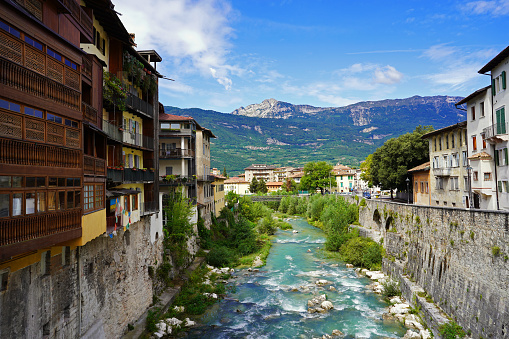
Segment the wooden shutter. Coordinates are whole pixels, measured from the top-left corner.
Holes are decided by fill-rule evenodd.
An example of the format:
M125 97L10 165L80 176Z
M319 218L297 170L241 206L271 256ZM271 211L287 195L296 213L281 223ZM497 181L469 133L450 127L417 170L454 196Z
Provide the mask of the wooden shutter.
M505 164L506 165L508 165L509 164L508 149L506 148L504 148Z
M505 117L505 109L503 106L500 110L500 128L501 134L506 134Z
M495 150L495 155L494 153L495 159L495 163L498 167L499 165L499 161L498 150Z
M503 70L501 75L502 81L502 88L505 89L506 89L506 72L504 71Z
M492 79L492 95L495 96L496 94L495 79Z

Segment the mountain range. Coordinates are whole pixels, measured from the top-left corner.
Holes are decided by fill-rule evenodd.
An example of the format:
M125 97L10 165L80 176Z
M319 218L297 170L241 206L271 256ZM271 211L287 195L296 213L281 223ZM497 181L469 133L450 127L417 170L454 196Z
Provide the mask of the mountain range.
M221 169L226 168L229 174L237 174L243 172L244 168L254 163L261 163L282 166L302 166L309 161L325 161L332 164L339 162L352 166L358 166L360 162L388 139L412 131L419 125L431 125L436 129L450 125L466 119L465 112L456 108L454 104L463 97L439 96L422 97L415 96L404 99L392 99L362 102L342 107L316 107L308 105L296 105L271 99L265 100L261 103L239 108L230 113L224 113L196 108L181 108L165 106L165 113L193 117L200 125L210 129L218 137L212 141L211 156L211 166Z

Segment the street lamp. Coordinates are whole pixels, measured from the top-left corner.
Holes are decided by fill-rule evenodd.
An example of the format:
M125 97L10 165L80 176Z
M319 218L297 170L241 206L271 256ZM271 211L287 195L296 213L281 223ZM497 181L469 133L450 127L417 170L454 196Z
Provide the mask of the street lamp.
M405 181L406 181L407 187L407 204L409 204L409 187L410 179L407 177Z
M471 173L473 169L470 165L469 163L466 168L468 176L468 197L468 208L470 208L471 207L473 203L472 198L472 192L471 177Z

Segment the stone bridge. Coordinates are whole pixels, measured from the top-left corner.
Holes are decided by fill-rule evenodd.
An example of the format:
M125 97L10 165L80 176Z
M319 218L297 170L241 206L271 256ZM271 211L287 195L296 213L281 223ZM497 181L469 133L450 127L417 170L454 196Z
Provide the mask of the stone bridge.
M471 210L454 208L410 205L380 200L366 200L366 206L359 206L359 223L370 231L379 232L383 239L388 259L384 259L384 272L399 276L406 276L409 280L422 287L432 297L434 302L461 326L472 332L474 338L509 338L509 213L500 211Z

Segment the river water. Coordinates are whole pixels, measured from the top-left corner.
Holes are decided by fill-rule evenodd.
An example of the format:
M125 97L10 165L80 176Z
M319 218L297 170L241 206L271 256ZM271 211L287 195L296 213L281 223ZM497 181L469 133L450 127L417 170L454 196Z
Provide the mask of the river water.
M289 221L298 234L291 231L278 231L265 266L258 272L238 271L232 283L236 285L235 292L209 309L197 322L204 324L188 332L188 338L305 338L320 337L324 334L331 334L333 330L337 329L344 333L346 338L401 338L406 330L399 324L385 325L382 321L382 315L387 304L365 287L371 283L369 279L357 276L353 269L347 269L344 262L334 259L324 259L318 249L323 247L325 235L321 230L310 225L303 218ZM307 301L318 294L326 294L329 301L333 303L334 309L325 314L307 313ZM334 292L328 291L328 286L320 289L314 284L317 279L327 279L338 290ZM311 286L310 291L303 291L300 286ZM296 287L298 292L292 291Z

